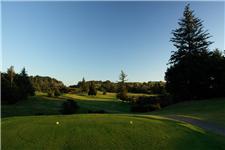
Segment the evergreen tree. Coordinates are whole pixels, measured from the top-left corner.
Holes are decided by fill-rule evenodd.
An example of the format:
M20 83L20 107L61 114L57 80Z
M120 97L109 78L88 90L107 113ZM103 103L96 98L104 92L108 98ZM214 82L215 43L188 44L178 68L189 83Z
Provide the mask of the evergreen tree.
M177 49L177 51L173 51L173 53L170 59L170 64L174 64L178 63L186 57L190 57L194 55L207 55L208 53L208 46L214 42L209 41L207 40L211 37L207 31L206 29L205 31L202 23L204 22L198 18L194 16L194 11L190 9L190 4L187 4L185 8L183 15L183 16L178 23L179 24L179 28L172 31L173 36L170 41L174 43L173 44Z
M125 82L126 81L128 80L126 78L127 76L122 70L119 77L119 81L120 80L118 84L117 98L125 101L126 99L127 101L127 88Z
M173 51L171 57L169 61L170 66L167 70L165 76L165 80L167 81L166 86L167 90L173 95L175 99L180 100L195 99L207 97L207 94L211 92L209 88L210 84L209 79L210 77L208 65L209 63L209 53L208 46L213 43L207 39L211 38L209 34L204 28L201 20L194 15L194 11L190 9L189 3L185 8L183 16L178 23L180 28L172 31L173 36L170 41L174 43L173 44L177 49L177 51Z
M21 94L21 99L26 99L27 97L27 96L31 95L29 96L33 96L35 91L31 82L30 78L29 78L25 68L24 67L19 75L17 75L16 82L18 87L19 85Z
M14 71L13 66L12 66L8 69L7 73L2 73L1 76L2 79L1 80L2 86L1 84L2 96L2 103L9 104L15 103L21 100L23 100L27 98L27 96L32 95L34 95L34 89L28 76L24 67L22 71L20 74L16 74Z
M84 77L83 77L82 81L80 83L80 91L85 93L88 92L88 87Z

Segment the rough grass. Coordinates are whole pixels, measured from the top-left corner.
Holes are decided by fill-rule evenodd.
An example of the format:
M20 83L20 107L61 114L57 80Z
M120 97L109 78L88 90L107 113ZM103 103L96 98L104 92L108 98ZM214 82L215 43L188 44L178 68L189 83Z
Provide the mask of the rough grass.
M41 95L37 96L29 97L27 100L21 101L15 104L9 105L1 105L1 117L19 116L42 115L53 115L60 114L60 112L61 106L64 100L63 99L55 98L51 98L44 96L39 96Z
M191 118L203 120L221 125L225 127L225 98L222 98L218 99L213 99L207 100L193 101L183 102L169 106L161 110L154 112L153 112L149 114L162 115L179 115L189 117Z
M76 115L60 116L12 117L2 119L2 149L6 150L17 149L23 149L27 150L34 149L64 149L68 150L73 149L91 149L95 150L104 149L121 150L127 149L134 150L138 149L145 150L160 150L164 149L171 150L178 150L185 149L183 150L215 149L219 150L225 149L225 137L218 136L208 133L201 129L188 124L176 122L156 117L150 117L126 115L118 115L106 114L104 115ZM59 120L59 125L55 124Z

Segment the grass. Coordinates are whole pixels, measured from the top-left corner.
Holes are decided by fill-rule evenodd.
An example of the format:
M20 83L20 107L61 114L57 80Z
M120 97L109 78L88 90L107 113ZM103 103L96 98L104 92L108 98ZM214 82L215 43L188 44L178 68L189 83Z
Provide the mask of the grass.
M98 114L100 115L86 115L50 116L14 117L6 118L2 119L2 149L6 150L17 149L63 149L69 150L72 149L91 149L95 150L102 149L118 149L116 150L125 149L137 149L148 150L152 149L157 150L165 149L169 150L180 149L188 150L190 149L194 150L205 149L203 150L212 149L225 149L225 137L223 137L208 133L201 129L188 124L176 122L164 119L129 115ZM57 121L59 121L59 125L55 125Z
M184 102L169 106L159 111L143 114L130 114L130 108L129 104L116 100L115 93L108 93L104 95L100 93L96 96L79 95L71 94L65 94L57 98L53 98L47 97L45 93L37 93L37 96L31 97L27 100L18 103L13 105L2 105L2 120L1 124L2 130L2 149L10 150L13 149L67 149L111 149L149 149L159 150L164 149L173 150L180 149L184 150L215 149L225 149L225 137L211 133L190 124L169 120L163 117L167 115L181 115L225 125L225 99L220 99ZM78 114L62 116L60 114L61 104L67 99L74 99L80 107ZM84 114L89 110L104 110L111 114ZM55 124L59 120L59 125ZM41 114L43 116L36 116Z
M104 110L109 113L129 113L130 109L130 105L127 103L125 103L114 98L115 94L111 93L111 94L104 95L100 95L100 94L96 96L84 96L72 94L66 94L61 97L65 98L74 99L78 104L80 107L79 113L85 113L89 110Z
M1 105L1 117L20 116L24 116L41 115L55 115L60 114L60 112L61 106L64 100L57 98L50 98L45 96L41 96L39 95L37 96L29 97L27 100L21 101L15 104L11 105Z
M65 94L62 96L69 97L74 99L85 100L96 100L101 101L99 100L103 101L116 100L117 100L116 98L116 94L114 93L108 93L105 95L104 95L100 92L98 92L96 96L90 96L86 94L85 95L79 94Z
M57 98L51 97L47 97L45 93L36 93L37 96L29 97L27 100L21 101L15 104L11 105L2 105L1 109L2 117L18 116L22 116L43 115L55 115L60 114L61 107L63 102L67 99L74 99L78 104L80 108L79 107L78 113L86 113L90 110L95 111L103 110L107 112L108 113L129 113L130 109L130 105L127 103L122 102L115 99L115 93L113 93L105 95L99 94L96 96L86 96L71 94L64 94L64 95Z
M103 95L103 92L98 91L96 96L90 96L86 94L66 94L63 96L68 96L74 98L74 99L85 100L100 100L104 101L107 100L105 101L113 100L117 100L116 95L116 93L112 93L108 92L107 93L106 95ZM128 93L128 96L132 96L136 97L141 96L157 96L156 94L152 94L136 93Z
M225 127L225 98L222 98L218 99L214 99L197 101L193 101L183 102L169 106L159 111L153 112L149 114L162 115L179 115L188 117L196 119L204 120L210 122L217 123L215 124L221 125Z

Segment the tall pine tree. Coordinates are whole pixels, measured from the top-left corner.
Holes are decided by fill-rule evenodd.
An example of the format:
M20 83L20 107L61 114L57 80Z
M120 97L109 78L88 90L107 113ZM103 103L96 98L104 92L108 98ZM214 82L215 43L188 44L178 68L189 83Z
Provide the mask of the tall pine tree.
M207 40L211 37L206 29L204 31L203 21L196 17L195 16L194 11L190 9L189 3L185 8L182 18L178 22L179 26L180 27L172 31L172 36L171 41L177 50L172 52L171 57L169 61L170 66L167 70L165 75L165 79L167 82L166 86L168 91L174 96L174 98L180 101L190 99L195 99L207 97L207 91L209 91L210 81L209 83L210 77L209 70L207 66L209 58L209 51L208 46L214 42L209 41Z
M127 81L126 77L128 76L121 70L121 72L119 78L120 82L118 83L117 96L118 99L126 101L127 99L127 93L128 91L126 86L125 81Z
M209 34L207 30L204 30L203 21L196 17L195 16L194 11L190 9L190 4L187 4L185 8L183 15L183 17L178 21L179 26L180 27L172 31L173 36L170 41L174 43L173 44L177 49L177 51L173 51L173 53L171 56L170 60L170 64L174 64L178 63L183 59L190 56L197 55L204 55L208 54L208 46L214 42L209 41L207 40L211 37Z

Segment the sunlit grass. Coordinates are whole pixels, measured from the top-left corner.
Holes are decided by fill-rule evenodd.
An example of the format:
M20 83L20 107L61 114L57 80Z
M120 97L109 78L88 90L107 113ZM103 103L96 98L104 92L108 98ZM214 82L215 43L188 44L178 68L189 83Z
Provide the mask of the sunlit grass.
M52 149L56 150L61 149L91 149L95 150L104 149L115 149L120 150L129 149L133 150L137 149L146 150L160 150L164 149L171 150L196 150L202 149L207 150L215 149L220 150L225 149L225 137L220 136L209 133L189 124L174 122L175 121L161 119L157 117L153 118L142 118L137 116L104 114L98 115L95 114L91 115L84 115L53 116L29 117L16 117L6 118L2 120L2 149Z

